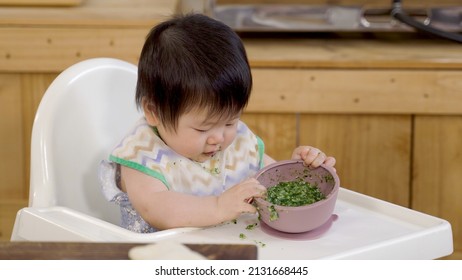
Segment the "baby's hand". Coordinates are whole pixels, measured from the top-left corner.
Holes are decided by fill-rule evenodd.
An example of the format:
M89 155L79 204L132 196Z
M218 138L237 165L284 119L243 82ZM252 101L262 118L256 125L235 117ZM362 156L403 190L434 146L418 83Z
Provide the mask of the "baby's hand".
M244 181L234 186L227 190L222 194L218 198L218 211L224 222L225 221L233 220L243 213L256 213L256 209L253 205L249 203L254 197L262 197L266 192L266 188L259 183L256 179L252 178Z
M299 159L303 160L305 165L315 168L323 164L334 167L333 166L335 165L336 161L334 157L327 157L325 153L318 149L310 146L298 146L294 151L292 155L292 159L301 160Z

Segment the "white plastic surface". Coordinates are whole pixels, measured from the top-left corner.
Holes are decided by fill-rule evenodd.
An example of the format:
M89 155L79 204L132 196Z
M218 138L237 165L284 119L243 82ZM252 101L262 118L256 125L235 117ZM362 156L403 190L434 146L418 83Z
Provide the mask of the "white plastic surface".
M135 104L135 92L137 77L137 66L120 60L108 58L97 58L80 62L63 71L48 88L39 106L34 120L31 143L31 175L29 207L43 207L64 206L115 223L120 219L118 207L108 203L101 194L97 173L99 161L108 157L110 151L141 115Z
M345 189L341 189L334 213L337 217L330 228L322 235L310 240L291 240L275 236L263 231L256 216L249 216L239 219L237 224L231 223L225 225L171 236L176 240L186 243L253 243L260 247L258 253L259 259L434 259L448 255L453 252L453 244L451 226L447 221L351 191ZM256 222L260 225L251 230L245 229L248 225ZM245 235L245 239L240 238L241 233Z
M139 242L148 243L167 239L185 243L246 244L256 244L258 248L258 259L435 259L451 254L453 250L453 244L451 227L448 221L341 188L334 214L338 216L330 228L321 235L309 240L291 240L274 236L263 231L256 215L244 215L236 222L203 229L195 228L180 228L148 234L137 234L100 220L65 208L35 209L29 208L23 209L17 219L18 226L13 235L13 240L54 241L120 242ZM257 223L259 225L251 230L246 229L247 225Z

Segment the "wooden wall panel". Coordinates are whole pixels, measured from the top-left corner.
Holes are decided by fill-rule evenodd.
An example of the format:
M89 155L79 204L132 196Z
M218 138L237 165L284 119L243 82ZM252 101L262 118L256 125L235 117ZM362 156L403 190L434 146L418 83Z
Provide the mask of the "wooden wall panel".
M268 155L277 160L290 159L293 150L296 146L296 139L297 135L296 126L296 114L269 114L247 113L247 112L243 114L242 120L252 129L252 131L256 134L265 142L265 150Z
M409 114L419 113L428 114L462 114L462 96L459 91L462 86L462 72L437 70L430 71L422 70L359 70L349 69L343 70L277 69L259 69L252 69L254 81L254 88L249 105L247 110L251 112L290 112L323 113L354 113Z
M25 139L23 132L22 124L23 120L21 111L22 103L20 92L20 74L0 74L0 102L1 106L0 115L0 129L1 133L0 142L0 176L1 180L0 189L0 198L4 198L19 199L24 197L23 188L25 184L24 155L23 147Z
M149 28L128 29L120 28L72 28L71 30L60 28L39 28L27 29L15 27L2 27L0 30L0 71L29 72L35 73L40 72L60 72L75 63L89 58L100 57L109 57L122 59L132 63L136 63Z
M26 207L29 201L22 199L18 200L12 199L6 200L0 198L0 241L10 241L11 235L13 229L14 223L16 217L17 211L24 207Z
M336 168L343 187L350 189L404 206L410 206L410 197L409 193L411 160L410 156L411 144L411 116L357 115L315 115L303 114L300 121L300 142L320 148L337 159Z
M56 78L57 74L42 74L39 73L35 74L21 74L21 93L22 99L23 131L25 138L23 150L24 152L24 160L25 184L23 192L25 197L28 197L29 190L30 168L30 158L31 136L35 114L42 98L46 90L53 80Z
M73 6L80 5L83 0L0 0L0 7L1 5L10 6Z
M17 211L28 204L29 189L30 155L30 140L34 116L41 99L45 91L57 74L0 74L0 102L1 106L0 115L0 157L2 160L0 163L0 176L3 180L0 184L0 240L9 240Z
M314 39L306 39L290 40L283 36L264 40L256 38L244 38L248 56L253 67L267 68L290 68L327 69L331 70L336 69L346 70L361 69L377 70L381 69L400 70L408 70L412 69L419 70L453 69L458 70L462 68L462 55L460 51L460 45L452 43L448 45L448 41L425 39L416 40L400 39L364 40L352 39L345 35L345 39L341 37L332 40ZM446 49L443 54L440 49Z
M462 252L462 209L461 205L462 195L462 116L417 116L415 119L414 162L412 192L413 201L412 206L415 209L447 220L451 223L453 231L455 251Z

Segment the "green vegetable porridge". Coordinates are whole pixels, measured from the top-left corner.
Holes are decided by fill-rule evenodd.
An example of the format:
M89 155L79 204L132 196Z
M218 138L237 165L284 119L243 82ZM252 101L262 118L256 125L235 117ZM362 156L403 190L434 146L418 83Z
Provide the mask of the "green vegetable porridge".
M307 205L325 199L325 195L321 192L317 186L314 186L302 180L297 180L295 181L281 182L276 185L271 187L267 189L267 196L266 200L271 203L275 205L286 206L294 206L292 207Z

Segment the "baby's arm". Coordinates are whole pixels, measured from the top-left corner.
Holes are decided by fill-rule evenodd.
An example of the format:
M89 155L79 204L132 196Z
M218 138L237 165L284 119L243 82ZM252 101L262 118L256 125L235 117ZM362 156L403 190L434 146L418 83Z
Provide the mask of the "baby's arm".
M146 222L159 230L180 227L198 227L214 225L237 218L241 213L256 213L255 206L245 202L252 197L261 197L266 189L254 179L249 179L229 189L219 196L206 196L200 197L167 190L166 186L159 180L133 169L127 167L121 166L121 176L122 190L127 192L133 206Z

